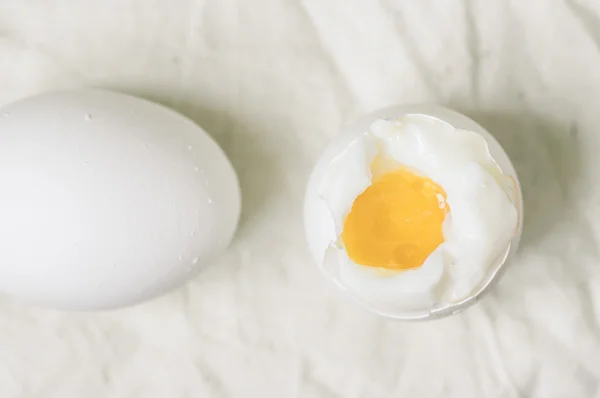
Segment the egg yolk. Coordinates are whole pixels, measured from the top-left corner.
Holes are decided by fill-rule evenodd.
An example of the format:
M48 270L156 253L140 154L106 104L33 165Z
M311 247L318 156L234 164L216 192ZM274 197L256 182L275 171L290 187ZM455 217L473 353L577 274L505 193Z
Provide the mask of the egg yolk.
M367 189L355 199L351 210L345 220L342 235L342 239L349 257L354 262L361 265L398 270L416 268L422 265L426 259L443 241L442 225L449 208L446 202L446 194L443 189L429 178L420 176L405 167L387 172L375 178Z

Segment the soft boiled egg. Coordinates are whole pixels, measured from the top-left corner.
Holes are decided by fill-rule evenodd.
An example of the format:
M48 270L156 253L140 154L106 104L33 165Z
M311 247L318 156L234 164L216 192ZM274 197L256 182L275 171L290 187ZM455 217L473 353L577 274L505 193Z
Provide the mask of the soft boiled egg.
M506 154L495 140L479 125L462 115L438 106L410 106L386 109L362 119L333 141L313 171L305 198L305 228L310 250L325 275L373 311L390 317L411 319L450 313L462 304L473 299L487 287L518 242L522 218L520 190L516 174Z
M230 243L240 215L240 192L235 172L222 150L204 130L190 120L160 105L127 95L102 90L84 90L47 93L15 102L0 109L0 292L40 305L69 309L98 309L124 306L160 295L184 283L217 258Z

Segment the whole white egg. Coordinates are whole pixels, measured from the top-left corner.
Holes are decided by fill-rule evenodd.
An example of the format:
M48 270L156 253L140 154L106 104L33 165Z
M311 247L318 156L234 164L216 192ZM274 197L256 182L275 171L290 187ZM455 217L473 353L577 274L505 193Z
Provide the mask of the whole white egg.
M239 186L235 172L222 150L201 128L188 119L160 105L127 95L101 90L50 92L17 102L0 109L0 292L37 304L66 309L99 309L125 306L158 296L182 284L211 262L229 245L237 225L241 207Z

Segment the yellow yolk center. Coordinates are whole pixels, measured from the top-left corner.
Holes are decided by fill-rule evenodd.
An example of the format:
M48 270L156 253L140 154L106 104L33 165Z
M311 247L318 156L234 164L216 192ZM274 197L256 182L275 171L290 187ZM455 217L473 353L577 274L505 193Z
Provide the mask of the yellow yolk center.
M421 266L429 255L443 242L442 225L445 217L449 210L446 200L446 194L441 187L428 178L420 176L405 167L384 174L373 179L372 185L356 198L344 224L342 239L349 257L354 262L361 265L399 270L415 268Z

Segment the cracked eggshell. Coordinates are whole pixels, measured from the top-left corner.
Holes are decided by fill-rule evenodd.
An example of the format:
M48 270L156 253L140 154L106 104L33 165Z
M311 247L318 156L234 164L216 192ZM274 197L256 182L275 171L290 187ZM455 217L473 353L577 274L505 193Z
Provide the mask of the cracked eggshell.
M393 119L409 114L432 116L448 123L455 128L475 132L485 139L491 156L502 170L504 174L511 177L514 182L514 195L518 216L518 230L511 241L509 254L513 254L516 250L521 233L523 214L523 207L521 194L516 173L506 153L495 139L482 127L467 117L443 107L434 105L410 105L386 108L360 118L344 128L339 136L335 137L316 164L311 175L306 192L304 206L304 218L306 239L311 253L320 270L325 274L326 278L331 280L344 289L338 282L335 275L331 275L328 265L332 245L337 241L339 233L336 229L336 223L322 195L328 168L331 167L332 161L369 130L373 122L378 119ZM383 315L399 319L420 319L432 316L428 311L422 312L416 311L399 315L393 311L387 312L370 308L372 310ZM495 271L490 273L490 279L485 281L477 291L464 302L472 302L492 281L505 261L505 255ZM454 309L450 308L447 312L451 313ZM463 302L456 304L462 306Z

